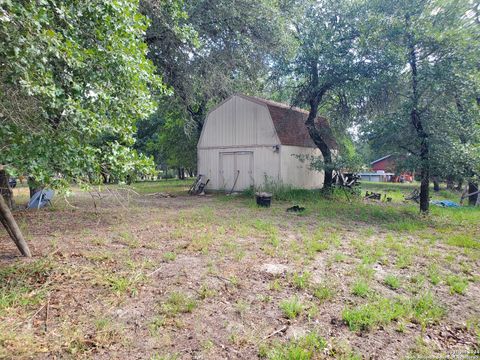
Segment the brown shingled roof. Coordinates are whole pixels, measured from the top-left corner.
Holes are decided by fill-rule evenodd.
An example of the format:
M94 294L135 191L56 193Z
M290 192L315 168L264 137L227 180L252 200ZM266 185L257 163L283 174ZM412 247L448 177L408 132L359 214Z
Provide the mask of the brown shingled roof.
M286 145L317 148L316 147L308 132L305 122L308 116L309 112L299 108L280 103L251 96L248 96L239 94L239 96L251 101L265 105L266 105L270 113L275 129L282 145ZM317 117L316 122L317 126L325 127L329 127L328 121L322 117ZM338 148L335 140L332 135L330 138L326 140L327 143L331 149Z

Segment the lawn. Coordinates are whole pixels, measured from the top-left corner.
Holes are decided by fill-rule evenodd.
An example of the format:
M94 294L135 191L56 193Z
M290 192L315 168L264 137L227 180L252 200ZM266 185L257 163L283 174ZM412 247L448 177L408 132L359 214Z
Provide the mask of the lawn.
M415 205L403 203L402 196L412 190L412 185L364 184L364 190L384 192L393 199L390 203L351 198L349 202L341 193L327 200L314 191L279 191L270 208L258 208L253 197L244 195L225 196L221 194L193 197L185 195L190 181L167 180L123 186L102 187L91 193L76 190L69 197L57 196L51 208L30 212L20 211L15 214L35 256L30 261L17 256L17 251L2 229L0 236L0 358L201 359L335 359L397 359L479 353L480 333L480 209L468 208L452 209L433 207L429 216L421 217ZM433 197L458 201L459 195L443 191ZM286 208L296 204L306 207L301 214L286 212ZM20 187L16 192L17 201L26 200L26 189Z

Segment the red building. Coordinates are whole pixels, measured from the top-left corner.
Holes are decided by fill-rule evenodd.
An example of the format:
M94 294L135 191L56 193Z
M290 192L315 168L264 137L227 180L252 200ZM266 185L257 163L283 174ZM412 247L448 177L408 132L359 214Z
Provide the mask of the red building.
M391 155L387 155L374 161L370 163L374 172L379 173L383 172L388 173L394 173L395 175L390 178L390 181L395 182L413 182L413 174L409 172L405 172L399 173L397 172L397 168L395 160L395 157Z
M370 163L373 171L395 172L396 167L394 159L391 155L387 155Z

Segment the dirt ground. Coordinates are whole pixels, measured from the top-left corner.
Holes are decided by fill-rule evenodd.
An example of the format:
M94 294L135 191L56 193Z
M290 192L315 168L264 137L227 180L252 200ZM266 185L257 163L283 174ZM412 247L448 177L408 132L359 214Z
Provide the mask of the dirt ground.
M345 199L306 203L307 211L302 214L285 212L295 202L275 201L270 209L256 208L253 199L219 196L189 197L179 193L174 197L163 197L163 193L135 193L129 190L102 191L93 195L78 191L65 202L60 195L52 208L38 211L19 211L16 216L34 255L31 260L22 259L4 231L0 232L0 336L0 358L191 359L254 359L260 357L275 359L292 358L288 345L310 333L318 334L326 342L303 358L376 359L420 358L461 354L479 358L480 320L480 247L479 212L467 214L468 220L438 216L419 221L393 204L376 203L360 204L357 212ZM344 312L387 299L414 301L426 293L434 303L425 311L412 307L418 315L404 315L357 328ZM298 315L288 317L282 304L288 301L301 303ZM460 236L455 244L448 239ZM376 314L359 314L368 318Z

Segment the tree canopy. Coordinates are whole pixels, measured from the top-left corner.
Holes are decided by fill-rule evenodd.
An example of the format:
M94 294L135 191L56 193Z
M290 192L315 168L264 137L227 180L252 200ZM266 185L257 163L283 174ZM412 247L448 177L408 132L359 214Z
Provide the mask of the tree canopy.
M155 75L154 65L146 58L147 47L143 40L148 24L147 19L138 13L138 1L126 0L112 2L96 1L83 2L47 0L46 1L10 1L2 2L0 16L0 61L2 65L0 73L0 117L2 124L0 128L0 164L5 165L11 175L28 174L41 184L52 186L66 185L71 181L81 182L98 181L103 171L121 179L131 175L139 168L146 170L151 164L148 159L131 150L136 121L151 114L156 107L152 93L162 91L161 83Z

